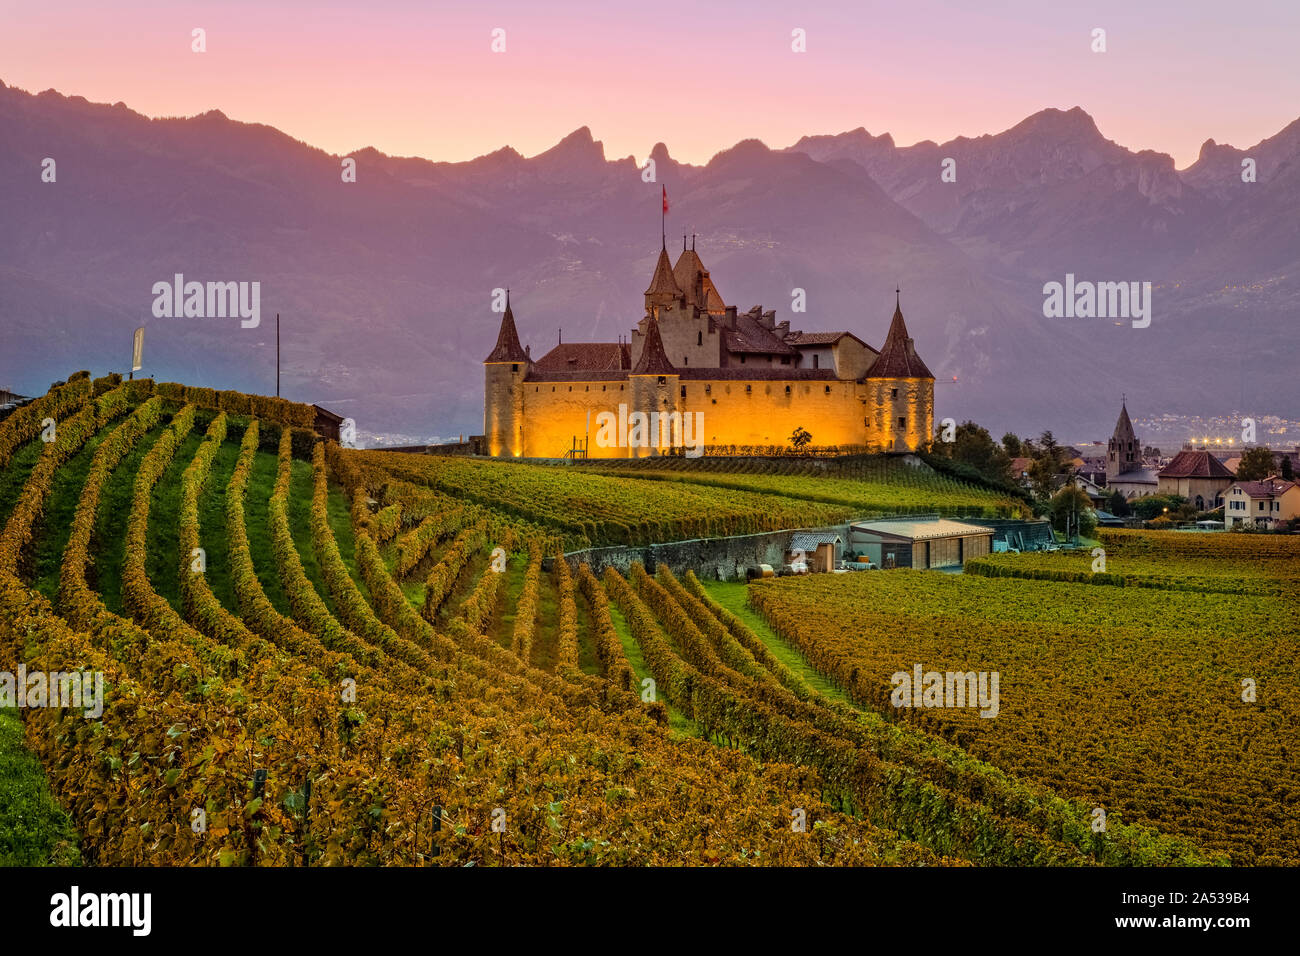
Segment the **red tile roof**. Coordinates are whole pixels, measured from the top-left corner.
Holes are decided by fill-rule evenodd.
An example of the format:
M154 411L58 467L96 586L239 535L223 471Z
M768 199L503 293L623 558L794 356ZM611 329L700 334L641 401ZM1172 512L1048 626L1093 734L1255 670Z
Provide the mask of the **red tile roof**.
M1241 488L1244 493L1252 498L1258 498L1275 497L1285 493L1291 488L1296 486L1297 482L1273 478L1268 478L1262 481L1244 482L1237 483L1236 487Z
M725 368L702 368L692 367L680 369L676 372L682 381L736 380L765 381L839 381L832 369L804 369L784 367L778 368L751 368L732 366Z
M630 346L623 343L561 343L533 363L538 371L614 370L631 368Z
M1232 478L1233 474L1216 458L1207 451L1184 450L1178 453L1159 473L1160 478Z
M798 354L796 349L786 343L773 331L765 327L751 314L737 314L735 328L723 328L723 343L727 351L733 354L752 354L785 355L792 356Z
M627 380L628 370L594 370L558 371L538 370L533 368L525 379L526 383L592 383L622 382Z

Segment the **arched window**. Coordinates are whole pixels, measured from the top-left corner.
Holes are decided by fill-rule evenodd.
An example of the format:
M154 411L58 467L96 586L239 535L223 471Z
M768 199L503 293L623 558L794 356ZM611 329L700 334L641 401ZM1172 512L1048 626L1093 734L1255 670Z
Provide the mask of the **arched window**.
M1195 499L1196 507L1198 511L1205 511L1203 498L1201 495L1197 495Z
M697 345L702 346L702 331L697 331Z

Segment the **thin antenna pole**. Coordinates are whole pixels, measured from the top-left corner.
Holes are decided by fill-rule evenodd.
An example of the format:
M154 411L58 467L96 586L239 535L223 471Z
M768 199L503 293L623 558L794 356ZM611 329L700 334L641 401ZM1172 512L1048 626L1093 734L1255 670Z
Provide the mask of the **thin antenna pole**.
M280 315L277 311L276 316L276 396L280 398Z

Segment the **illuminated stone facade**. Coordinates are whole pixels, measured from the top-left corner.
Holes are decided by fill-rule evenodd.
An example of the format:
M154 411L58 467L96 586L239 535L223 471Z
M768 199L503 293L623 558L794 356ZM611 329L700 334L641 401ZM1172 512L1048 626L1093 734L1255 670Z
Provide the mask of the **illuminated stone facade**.
M625 343L563 343L535 361L520 342L508 298L495 348L485 361L484 435L491 456L557 458L579 448L590 457L636 457L660 454L675 446L692 455L729 447L787 445L798 427L809 431L812 446L857 446L882 451L916 451L933 433L934 378L915 350L898 303L882 348L878 351L850 332L802 333L757 307L744 314L726 305L694 249L684 249L675 267L662 249L645 300L645 313Z

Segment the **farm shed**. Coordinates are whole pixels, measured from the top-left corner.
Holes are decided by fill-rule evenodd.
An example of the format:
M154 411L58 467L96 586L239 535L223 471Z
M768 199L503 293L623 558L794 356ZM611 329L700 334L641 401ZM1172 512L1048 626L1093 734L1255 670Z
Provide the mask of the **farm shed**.
M873 521L852 523L849 530L849 549L855 553L865 555L880 568L905 567L920 569L962 566L966 559L988 554L991 549L992 529L946 519L884 519Z
M340 426L344 418L318 405L312 405L315 412L315 420L314 427L317 433L324 439L336 441L340 441Z
M828 573L834 569L842 551L843 540L840 535L830 532L799 532L792 535L789 547L784 555L785 564L793 566L798 560L801 552L803 557L802 561L809 573Z

